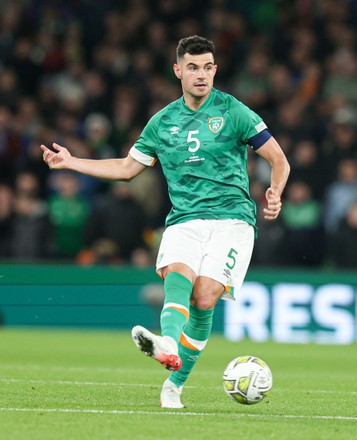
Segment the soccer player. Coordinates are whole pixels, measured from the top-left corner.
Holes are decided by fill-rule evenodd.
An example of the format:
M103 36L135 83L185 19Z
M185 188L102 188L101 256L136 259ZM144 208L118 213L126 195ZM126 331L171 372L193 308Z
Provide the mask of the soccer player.
M248 146L271 165L271 182L266 194L265 219L275 220L282 208L281 196L287 181L290 168L284 153L259 116L234 97L212 87L217 68L214 58L215 50L214 43L198 35L180 39L177 49L177 60L173 67L176 77L181 81L183 96L167 106L151 118L126 158L98 160L74 158L65 147L53 143L54 151L42 145L44 161L53 169L68 169L100 178L129 181L159 160L167 181L172 208L166 219L166 226L157 257L156 270L164 281L165 298L160 320L161 335L154 334L142 326L135 326L132 330L133 341L141 351L155 359L172 372L161 390L161 406L165 408L183 408L181 397L183 386L204 348L210 335L215 304L221 298L235 299L242 284L249 265L256 233L256 207L250 196L247 169Z

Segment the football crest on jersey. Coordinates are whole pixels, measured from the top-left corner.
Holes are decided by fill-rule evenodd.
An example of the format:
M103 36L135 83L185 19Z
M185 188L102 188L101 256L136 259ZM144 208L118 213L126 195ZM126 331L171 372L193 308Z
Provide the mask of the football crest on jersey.
M224 124L224 118L219 116L215 117L213 117L208 120L208 126L211 132L212 132L215 134L219 132L223 128Z

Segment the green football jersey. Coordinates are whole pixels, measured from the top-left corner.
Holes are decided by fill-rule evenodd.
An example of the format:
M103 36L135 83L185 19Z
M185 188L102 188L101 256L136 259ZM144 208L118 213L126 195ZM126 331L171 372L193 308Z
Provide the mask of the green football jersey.
M256 222L256 206L250 195L247 170L248 140L267 127L259 116L231 95L219 91L213 88L211 94L197 111L189 109L185 104L183 97L171 103L152 117L147 124L136 142L129 152L132 157L147 166L152 166L159 159L167 182L172 208L166 219L166 226L194 219L241 219L254 226Z

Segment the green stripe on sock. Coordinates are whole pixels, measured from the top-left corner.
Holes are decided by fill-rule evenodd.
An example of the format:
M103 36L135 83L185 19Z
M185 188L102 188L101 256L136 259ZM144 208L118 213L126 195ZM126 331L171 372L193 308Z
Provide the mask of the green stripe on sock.
M179 355L182 361L182 366L179 371L172 372L169 378L175 385L179 387L183 385L186 381L189 375L196 363L201 353L200 351L196 351L188 348L179 344Z
M214 309L205 310L197 308L191 305L190 308L190 316L184 331L186 335L196 340L205 341L208 339L211 332L213 320ZM179 355L182 361L182 365L181 369L171 374L169 379L177 386L182 386L186 381L194 366L201 355L202 351L194 350L184 346L180 342L179 347Z
M197 308L191 305L190 306L190 315L189 320L185 328L185 334L190 337L197 340L202 341L207 340L211 332L213 320L214 309L210 309L206 310Z
M184 307L188 310L189 308L189 303L192 291L192 283L185 277L179 273L171 272L166 277L164 281L165 299L164 304L171 303L175 303ZM186 324L186 316L178 310L170 307L163 310L160 317L161 333L164 336L170 336L178 343L183 328Z
M187 278L180 274L175 272L170 272L166 277L164 281L165 298L164 305L168 302L174 302L185 306L188 310L189 306L189 301L191 296L192 290L192 284Z

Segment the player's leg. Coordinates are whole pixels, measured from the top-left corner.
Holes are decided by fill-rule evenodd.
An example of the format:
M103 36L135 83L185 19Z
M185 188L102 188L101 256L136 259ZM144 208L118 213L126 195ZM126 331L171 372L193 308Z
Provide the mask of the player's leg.
M159 361L164 367L172 371L180 368L181 361L178 355L178 349L177 345L183 328L187 321L189 313L189 304L192 291L192 286L196 276L194 269L198 270L201 257L201 247L199 243L200 238L195 232L198 228L190 223L168 227L163 236L158 255L157 272L164 280L165 300L160 319L161 331L161 336L155 335L148 330L140 326L134 327L132 331L133 340L140 350Z
M196 280L193 291L190 307L190 312L189 319L180 336L179 349L179 355L182 361L182 366L180 370L170 375L170 379L178 388L184 384L206 345L211 332L215 305L224 290L224 286L219 282L207 277L199 276Z
M198 277L195 282L191 301L189 319L181 334L179 345L179 355L182 361L182 365L180 369L172 373L169 378L165 381L162 389L160 403L162 407L169 408L183 408L184 406L181 402L181 395L184 384L206 345L211 332L214 308L217 301L220 297L224 288L222 284L214 280L207 277Z
M164 285L165 297L164 304L160 319L161 331L161 336L154 334L142 326L135 326L132 330L132 336L135 343L140 350L147 355L154 358L166 368L172 371L178 370L181 366L181 360L178 354L178 344L180 336L189 316L189 305L192 289L192 283L189 279L194 279L195 275L189 267L181 263L175 263L165 267L161 270L161 274L164 279Z
M182 263L173 263L161 269L160 272L164 280L164 284L165 298L163 308L160 317L161 334L171 338L178 344L182 330L186 324L189 316L189 310L190 298L192 293L193 283L195 276L194 272L186 265Z
M229 220L225 221L218 221L205 248L206 255L202 263L200 271L195 283L191 303L189 320L183 331L179 346L179 355L182 361L181 369L171 374L169 379L175 391L174 395L176 403L180 406L181 402L177 398L178 390L182 390L184 384L202 352L206 344L211 331L214 306L219 298L224 295L232 298L234 293L238 291L242 284L250 261L254 242L254 232L253 227L244 222ZM162 398L165 393L163 387Z

